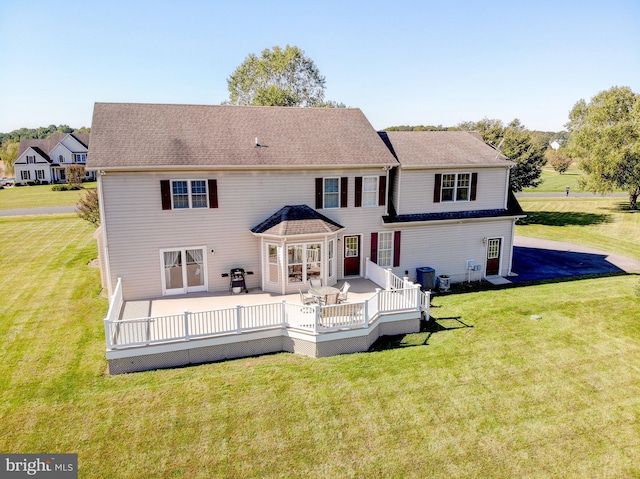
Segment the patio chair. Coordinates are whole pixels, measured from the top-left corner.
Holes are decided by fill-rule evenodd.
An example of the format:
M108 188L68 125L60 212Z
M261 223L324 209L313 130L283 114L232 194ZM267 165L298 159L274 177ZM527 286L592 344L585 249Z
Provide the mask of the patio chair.
M331 294L328 294L325 296L324 305L333 305L338 304L338 299L339 293L335 293Z
M316 302L315 297L309 294L307 294L303 293L299 288L300 297L302 304L305 305L313 304Z
M343 302L347 301L348 296L348 292L350 288L350 283L346 282L345 281L341 288L339 293L338 300L339 302Z
M310 279L309 282L310 286L313 287L321 287L322 285L322 279L320 278L316 279Z

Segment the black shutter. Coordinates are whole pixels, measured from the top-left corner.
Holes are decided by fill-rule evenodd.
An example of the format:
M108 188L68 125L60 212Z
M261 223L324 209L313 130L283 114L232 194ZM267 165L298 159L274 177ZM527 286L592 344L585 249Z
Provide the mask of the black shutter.
M471 202L476 200L477 192L477 187L478 173L472 173L471 184L470 198Z
M170 180L160 180L161 193L162 209L165 210L171 210L171 199Z
M375 232L371 234L371 256L370 258L373 263L377 264L377 254L378 238L378 234L379 233Z
M341 202L340 206L341 208L345 208L349 205L347 204L348 192L348 178L346 177L342 177L341 180Z
M386 203L386 176L380 176L379 181L379 192L378 205L383 207Z
M361 177L355 177L355 199L354 206L357 207L361 207L362 205L362 190L363 178Z
M217 184L217 180L215 179L210 179L208 180L209 198L209 208L218 208L218 199Z
M440 193L441 189L442 175L440 174L436 174L435 177L434 196L434 200L433 198L434 203L439 203L440 201Z
M394 247L393 262L393 266L396 267L400 266L400 247L401 231L395 231L394 236Z
M316 196L315 207L317 209L322 209L323 207L323 178L316 178L315 181L315 198Z

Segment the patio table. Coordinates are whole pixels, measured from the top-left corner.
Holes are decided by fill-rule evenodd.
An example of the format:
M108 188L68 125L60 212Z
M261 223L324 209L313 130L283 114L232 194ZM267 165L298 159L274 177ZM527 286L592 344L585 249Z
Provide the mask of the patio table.
M314 287L310 287L308 291L315 299L318 304L323 305L325 301L327 295L335 294L339 294L340 290L338 288L327 286L316 286Z

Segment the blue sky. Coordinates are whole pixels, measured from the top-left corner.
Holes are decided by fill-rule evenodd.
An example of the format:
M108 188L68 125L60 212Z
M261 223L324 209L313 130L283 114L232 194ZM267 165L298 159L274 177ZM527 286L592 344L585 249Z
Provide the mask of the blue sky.
M297 45L313 60L326 79L326 98L362 109L376 129L402 124L451 126L463 121L493 118L507 122L517 117L529 129L561 131L574 104L613 86L628 86L640 94L640 0L470 1L317 1L293 0L266 1L144 0L74 1L0 0L0 132L64 123L76 128L90 126L94 102L109 102L218 104L228 98L227 78L248 55L276 45Z

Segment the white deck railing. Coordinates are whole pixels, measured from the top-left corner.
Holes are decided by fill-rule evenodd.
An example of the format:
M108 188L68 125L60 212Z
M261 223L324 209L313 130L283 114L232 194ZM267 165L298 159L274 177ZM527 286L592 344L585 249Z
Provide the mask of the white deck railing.
M382 288L386 290L393 289L403 289L407 287L407 281L394 274L391 268L384 268L371 261L369 258L366 258L365 265L365 277L375 283Z
M107 342L107 350L178 341L188 341L198 338L240 334L258 330L278 328L302 330L312 334L319 334L348 329L367 328L383 314L421 310L424 302L423 294L418 286L412 285L408 288L378 291L367 301L326 306L308 306L285 302L246 306L199 312L185 312L181 314L153 317L118 320L116 314L111 311L117 309L114 302L105 321L105 327ZM122 302L120 282L118 282L119 295Z

